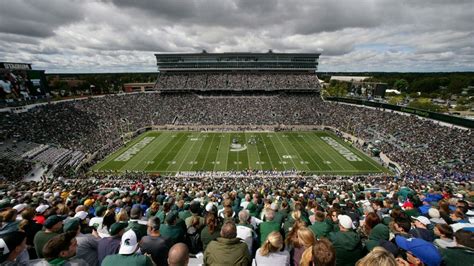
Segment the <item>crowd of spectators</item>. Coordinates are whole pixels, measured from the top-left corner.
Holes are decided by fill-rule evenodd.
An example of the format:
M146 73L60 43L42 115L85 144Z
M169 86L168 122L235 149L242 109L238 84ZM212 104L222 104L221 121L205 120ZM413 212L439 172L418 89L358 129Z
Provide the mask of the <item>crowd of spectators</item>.
M109 175L86 178L36 182L10 182L0 186L0 263L6 265L168 265L204 264L209 265L323 265L472 265L474 261L474 220L472 183L465 181L444 182L441 178L428 180L409 178L398 180L387 177L275 177L269 178L241 177L223 178L201 177L150 177L145 174L132 174L120 177Z
M320 84L317 76L313 73L226 73L168 73L159 75L155 88L159 90L201 90L205 89L222 90L288 90L294 89L315 90L320 89Z
M225 126L242 125L243 127L293 125L330 126L355 136L366 142L377 143L381 151L394 161L400 164L406 175L427 177L442 176L465 178L472 177L473 167L474 140L472 130L442 125L433 121L394 112L322 101L318 94L304 93L261 94L242 96L223 95L205 96L192 93L140 93L128 95L114 95L43 105L23 113L0 113L0 142L8 139L25 140L41 144L53 144L74 151L92 154L105 147L110 151L117 148L117 141L123 133L154 125L185 125L192 126L221 125Z
M26 175L30 170L32 166L32 163L30 162L19 160L14 160L7 158L0 158L0 167L2 175L4 176L6 180L16 180L19 178L17 177L22 177Z

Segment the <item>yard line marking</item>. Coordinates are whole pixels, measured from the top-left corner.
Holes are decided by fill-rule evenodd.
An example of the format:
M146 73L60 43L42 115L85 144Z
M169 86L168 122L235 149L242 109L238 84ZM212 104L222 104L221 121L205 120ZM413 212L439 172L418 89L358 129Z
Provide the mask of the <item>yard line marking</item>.
M192 141L192 145L190 145L191 147L189 148L189 145L183 145L183 147L188 146L185 148L188 148L187 152L178 168L178 170L180 170L182 171L186 169L183 169L183 164L186 162L191 150L194 148L195 144L201 142L201 146L204 141ZM196 155L192 161L193 162L195 162L197 157ZM175 159L178 154L179 154L179 150L178 152L175 156ZM170 169L169 168L168 166L166 170ZM199 139L199 134L198 137ZM197 154L199 154L198 152ZM191 168L192 170L192 167Z
M269 138L272 143L274 149L277 154L277 155L279 159L279 163L283 166L285 171L287 170L286 163L281 162L282 158L281 160L282 157L276 148L274 143L273 140L274 137L270 137L272 138ZM274 135L277 133L273 133Z
M305 146L304 148L304 145L302 145L296 140L295 139L295 143L303 149L305 154L311 159L309 160L312 160L319 169L322 170L322 169L317 162L311 155L307 150ZM300 136L299 134L298 136ZM308 168L309 170L309 167Z
M172 147L168 150L164 156L161 157L163 158L157 158L161 160L160 161L153 169L153 170L158 171L158 168L163 161L174 149L182 140L183 139L189 135L188 133L183 133L183 135L176 140ZM155 157L159 155L159 153L154 156ZM169 166L168 164L167 169Z
M383 167L378 164L374 164L373 159L371 158L366 154L354 147L349 145L346 145L348 149L354 152L358 155L362 157L364 160L365 161L369 163L370 165L375 166L375 167L377 170L381 170L382 172L386 172L386 170L382 168ZM334 139L339 143L341 144L341 142L337 140L341 138L334 138L333 134L327 134L330 136Z
M262 164L257 163L261 161L259 153L257 146L257 143L254 144L256 145L248 145L247 148L247 156L249 159L249 168L251 167L250 162L251 155L250 154L250 146L255 153L256 154L257 160L255 163L255 168L260 167L260 170L263 170L262 165ZM249 144L248 142L249 138L253 136L254 140L256 138L254 134L255 133L245 133L245 139L247 144ZM252 135L249 135L250 134Z
M140 152L135 155L131 160L123 165L119 170L120 172L124 167L126 171L127 170L135 170L135 168L143 163L144 159L147 159L149 154L155 151L154 147L160 143L166 141L167 137L163 137L163 134L160 134ZM134 160L138 160L135 163Z
M267 148L266 147L266 142L263 137L263 134L269 134L267 133L263 133L262 132L261 137L263 143L262 144L265 149L266 152L270 162L270 164L272 168L271 170L275 170L275 165L274 167L273 161L271 157Z
M306 138L303 138L303 140L308 146L314 155L318 157L319 158L321 162L325 161L320 155L318 152L319 150L314 149L313 146L316 146L314 145L310 144L309 139L308 142ZM312 132L305 132L304 136L305 135L308 136L310 139ZM315 162L320 169L323 170L321 166L315 161ZM329 168L333 170L335 169L329 165L328 166ZM314 144L319 144L317 143L312 143ZM321 149L324 149L320 147L318 147ZM315 145L317 146L319 145ZM312 156L311 157L312 159Z
M211 140L207 151L206 154L205 158L204 158L202 166L199 168L204 169L208 158L209 153L213 145L214 137L215 139L215 134L212 134Z
M317 142L319 147L321 147L321 151L329 157L341 170L343 169L347 169L347 167L343 166L338 158L339 157L334 157L334 155L332 155L332 151L333 152L345 160L345 158L341 156L330 146L326 144L327 143L323 141L319 135L315 134L311 134L311 137L313 137L314 141ZM331 150L329 151L325 148L326 146L330 147ZM349 164L351 167L357 170L358 169ZM331 164L327 164L331 167L332 169ZM321 145L321 143L323 144L325 145Z
M276 134L275 133L276 137L281 144L281 145L285 151L290 157L289 159L290 159L293 165L293 168L296 169L297 169L297 167L294 161L294 160L286 147L286 146L281 140L279 136L281 134ZM285 156L281 157L282 160L283 158ZM289 137L285 134L284 136L285 136Z

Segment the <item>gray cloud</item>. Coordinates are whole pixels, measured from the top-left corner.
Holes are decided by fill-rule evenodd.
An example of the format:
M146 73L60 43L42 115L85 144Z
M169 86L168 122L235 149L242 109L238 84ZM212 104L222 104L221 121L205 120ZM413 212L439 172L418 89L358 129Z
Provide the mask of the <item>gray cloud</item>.
M79 1L44 0L33 1L21 0L10 1L8 0L0 0L1 5L0 14L0 32L22 35L33 37L47 37L54 34L54 30L63 25L83 19L82 8Z
M194 52L205 49L211 52L247 51L262 52L272 49L279 52L322 52L320 67L322 71L390 71L473 70L474 53L472 43L474 37L472 11L472 1L408 0L393 1L389 0L341 0L337 1L305 0L292 1L278 0L145 0L137 1L115 0L0 0L0 56L1 60L31 62L50 71L61 72L88 71L92 72L125 71L156 71L154 52Z

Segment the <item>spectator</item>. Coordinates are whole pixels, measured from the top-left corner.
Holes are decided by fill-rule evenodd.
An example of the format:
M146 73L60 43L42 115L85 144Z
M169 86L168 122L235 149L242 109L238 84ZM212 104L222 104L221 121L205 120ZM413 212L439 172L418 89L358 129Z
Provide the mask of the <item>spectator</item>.
M317 239L324 238L322 237L327 237L332 230L332 228L329 224L325 222L325 215L324 213L320 211L316 211L315 216L314 214L315 220L315 222L309 227L312 231Z
M377 266L381 265L386 266L395 266L399 265L392 254L383 248L381 247L374 247L371 252L361 259L354 265L359 266Z
M47 218L44 224L44 230L37 232L35 236L33 241L36 252L38 258L43 258L43 249L47 242L55 236L59 235L62 231L63 222L64 218L56 215L52 215Z
M292 265L299 265L302 255L306 249L313 246L316 240L312 231L308 229L303 221L296 221L293 227L289 233L287 237L288 249L290 250L291 260Z
M305 250L302 256L301 264L299 265L304 266L316 265L325 266L336 266L336 253L334 248L331 242L326 238L321 238L316 240L315 244L311 247Z
M184 242L185 235L184 226L177 224L177 220L178 214L174 211L170 211L166 216L165 220L166 222L160 226L160 232L163 237L168 237L171 242L171 244L179 243L180 242Z
M138 246L137 238L136 234L134 230L128 230L122 235L120 248L119 250L119 254L111 255L106 256L102 262L101 266L119 266L121 265L126 266L130 265L145 266L152 266L153 264L152 260L147 256L136 253L139 247Z
M356 263L359 259L363 257L363 253L362 248L360 237L352 230L353 226L352 221L350 217L346 215L338 215L339 228L339 232L330 233L329 238L333 245L336 251L336 265L352 265Z
M19 231L14 231L3 235L0 239L0 265L27 265L29 258L28 253L26 249L27 245L27 237L26 233Z
M248 211L248 210L243 209L245 210L240 211L238 217L239 215L239 222L236 227L237 229L237 237L241 239L247 244L249 251L250 254L252 254L253 248L253 244L257 237L252 225L250 223L250 215Z
M366 243L367 250L369 251L373 250L376 246L381 246L381 242L382 243L389 240L389 228L385 225L381 223L380 223L375 226L375 227L371 229L368 239Z
M110 236L103 238L99 240L97 249L98 251L98 262L101 266L104 258L109 255L113 255L119 253L121 239L128 225L127 223L120 222L110 225Z
M76 236L77 246L76 257L84 260L87 264L91 266L95 266L99 265L98 262L98 239L90 234L85 235L81 233L81 220L78 218L73 218L68 220L64 223L63 230L65 232L75 232Z
M446 224L446 222L442 217L441 219L441 215L438 209L432 207L428 210L428 214L431 222L436 225L437 224Z
M412 217L414 220L414 228L409 231L410 234L414 237L423 239L429 242L433 242L434 240L434 235L432 231L427 228L427 226L431 224L430 220L424 216L420 216L416 217Z
M43 225L46 220L46 216L45 218L44 213L49 207L49 206L45 204L42 204L35 208L36 213L35 217L32 219L34 220L38 223L42 225Z
M34 248L34 244L33 241L35 236L37 232L41 231L42 227L42 225L37 223L33 220L35 213L34 209L29 207L22 212L22 216L23 220L21 221L18 228L26 233L27 243L27 249L29 256L30 259L36 259L37 255Z
M3 222L1 227L0 230L0 237L8 233L19 230L18 229L19 223L20 222L16 220L17 214L17 210L12 208L8 210L4 211L0 214L2 217Z
M215 213L209 212L206 216L206 220L205 218L206 225L202 230L200 235L201 237L202 244L203 250L206 250L207 246L211 241L215 240L220 236L220 232L219 223L217 216Z
M401 216L396 218L394 222L393 223L392 229L394 230L394 234L398 234L405 237L405 238L409 238L412 237L410 233L409 232L411 229L411 223L408 217L407 217L403 215Z
M474 265L474 233L470 231L464 230L459 230L454 234L455 238L456 246L454 247L449 247L445 249L441 249L441 252L443 259L447 266L456 265Z
M436 224L434 228L434 234L439 238L434 240L434 244L439 248L443 248L454 247L456 246L456 243L453 238L454 234L452 227L446 224Z
M260 223L259 227L260 243L264 243L270 233L275 231L279 232L281 228L281 225L277 222L273 220L275 215L275 211L271 209L267 209L266 212L265 217L266 221Z
M46 260L49 265L73 265L84 266L89 265L84 261L80 259L73 258L76 254L77 246L77 242L75 238L76 232L67 232L53 237L47 242L42 250L42 254L44 254L44 260L40 259L34 260L30 262L30 265L44 265Z
M395 240L398 247L406 251L408 263L412 264L416 266L420 265L435 266L439 266L442 260L441 256L435 246L429 242L419 238L410 238L408 239L402 236L396 236Z
M188 248L185 244L181 243L176 243L178 244L173 245L169 251L167 261L169 266L187 266L189 262L189 255Z
M272 231L267 237L267 238L260 248L257 251L255 257L255 265L290 265L290 253L286 250L282 250L284 243L281 233L277 231Z
M204 265L249 265L251 262L251 257L248 251L248 248L246 244L241 242L237 237L236 227L233 222L226 222L222 227L220 233L221 237L217 238L217 240L210 242L206 249L204 253Z
M133 206L130 212L130 216L129 225L127 229L127 230L131 229L135 231L135 232L137 236L139 242L143 236L147 235L147 226L143 224L139 223L141 222L142 212L139 206Z
M199 222L198 227L201 228L205 225L205 221L204 217L200 216L201 210L200 202L194 201L190 204L189 211L191 212L191 216L186 218L185 221L187 227L189 227L191 226L193 217L197 217Z
M153 262L157 265L167 265L168 253L171 246L170 239L165 237L161 236L160 231L159 231L161 223L158 217L152 217L148 219L147 230L148 235L142 238L142 240L140 243L140 248L142 253L151 255Z

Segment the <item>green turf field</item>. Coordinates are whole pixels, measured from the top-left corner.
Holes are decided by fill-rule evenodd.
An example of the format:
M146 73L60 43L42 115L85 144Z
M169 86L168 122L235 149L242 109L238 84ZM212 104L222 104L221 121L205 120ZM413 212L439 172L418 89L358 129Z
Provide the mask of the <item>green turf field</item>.
M226 171L252 169L259 170L274 170L281 171L295 169L302 172L320 174L342 174L346 175L388 172L389 171L361 152L349 145L333 134L321 131L307 132L213 132L149 131L132 140L128 144L93 167L92 171L106 172L111 171L143 171L161 173L172 173L180 171Z

